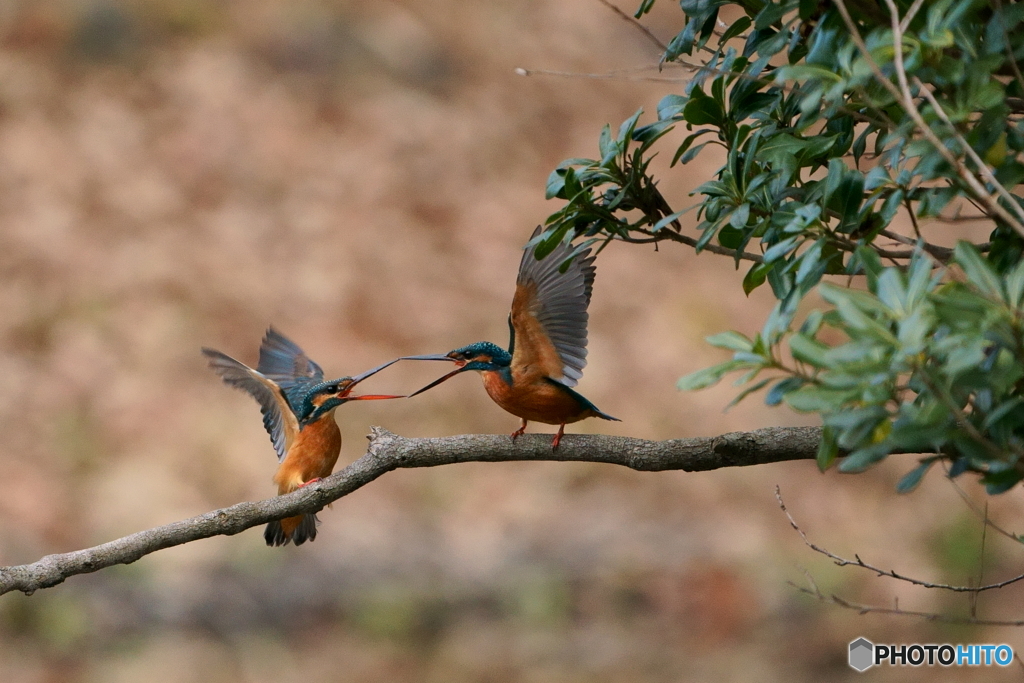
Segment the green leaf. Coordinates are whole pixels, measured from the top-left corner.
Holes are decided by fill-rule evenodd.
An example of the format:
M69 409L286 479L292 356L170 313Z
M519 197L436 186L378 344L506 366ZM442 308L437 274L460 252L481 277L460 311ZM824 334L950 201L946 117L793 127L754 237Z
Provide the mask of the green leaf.
M896 489L897 493L903 494L913 491L920 483L928 470L934 462L934 458L929 458L924 460L915 468L902 477L897 484Z
M552 252L564 238L571 226L567 224L565 224L551 232L551 234L543 238L537 245L534 250L534 255L539 261Z
M742 286L745 294L749 296L750 293L765 282L767 276L767 272L772 268L772 264L755 263L748 271L743 281Z
M705 142L689 148L685 153L678 157L678 162L684 164L684 165L692 161L709 142Z
M886 457L888 453L884 447L875 445L859 449L851 453L839 464L839 471L846 473L858 473L863 471L872 465Z
M804 385L804 380L799 377L790 377L777 382L769 391L765 397L765 403L769 406L775 406L782 402L786 394L799 388Z
M1003 298L1003 293L1000 281L998 276L973 245L965 241L959 241L954 250L954 257L956 262L964 271L970 282L976 286L985 294L992 298Z
M698 137L707 133L714 132L713 129L701 129L686 137L681 145L680 145L672 159L670 166L674 166L680 159L690 148L692 144ZM690 156L684 163L694 157Z
M651 232L657 232L667 226L690 210L691 209L685 209L665 216L652 226Z
M821 67L804 64L798 65L786 65L779 68L776 72L775 77L777 83L784 83L787 81L808 81L823 80L829 83L837 83L842 81L841 75Z
M552 171L547 180L545 198L549 200L557 197L565 199L564 190L565 183L564 176L564 171L557 169Z
M746 16L740 16L724 33L720 39L720 44L724 44L729 40L739 35L749 28L752 24L752 21Z
M826 354L830 347L814 339L803 334L798 333L793 335L789 338L790 351L795 359L818 368L824 368L830 366Z
M620 126L617 140L623 149L625 149L625 144L627 140L631 139L639 118L643 112L643 108L640 108L628 119L623 122Z
M744 229L749 218L750 210L750 206L749 202L745 202L734 210L730 218L730 225L738 230Z
M741 333L734 331L726 331L705 338L705 341L713 347L734 351L752 352L753 346L753 341Z
M732 400L727 404L726 409L730 408L736 405L752 393L758 391L772 381L772 378L767 378L747 387L742 391Z
M856 390L843 390L831 389L815 385L808 385L789 393L785 397L785 401L790 407L799 412L829 412L838 410L845 404L856 397L858 393Z
M830 468L836 460L839 454L839 448L834 428L826 425L822 430L822 436L816 457L817 465L820 471L823 472Z
M691 373L678 380L677 385L677 389L683 391L691 391L701 389L712 386L718 383L726 373L749 366L749 364L741 361L730 360L720 364Z
M610 125L605 124L599 137L599 148L602 158L602 165L605 159L615 156L619 151L618 146L612 136Z
M987 473L982 477L981 482L986 486L986 490L989 495L996 495L1007 491L1014 487L1024 477L1021 473L1014 469L1009 469L1004 471L996 472L991 471Z
M1007 302L1012 309L1020 309L1024 300L1024 260L1021 260L1007 273L1006 278Z
M763 257L764 263L768 264L785 256L790 252L797 248L798 244L802 239L802 235L797 235L783 240L776 244L771 246L765 253Z
M719 103L696 88L691 95L690 99L683 111L683 117L686 122L693 125L703 125L710 124L719 126L723 123L724 111Z

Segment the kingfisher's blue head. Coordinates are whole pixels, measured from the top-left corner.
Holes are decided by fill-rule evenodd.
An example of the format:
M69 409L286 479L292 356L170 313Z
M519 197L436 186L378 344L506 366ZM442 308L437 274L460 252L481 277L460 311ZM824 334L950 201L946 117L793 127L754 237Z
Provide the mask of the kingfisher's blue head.
M460 370L477 370L481 371L498 370L511 365L511 355L504 349L490 342L478 342L453 350L444 356L460 365Z
M500 372L510 367L512 360L511 353L490 342L478 342L454 350L446 354L436 354L404 357L413 360L436 360L451 361L456 363L456 369L408 396L411 397L429 389L464 371L473 370L484 372L489 371L495 371Z
M316 421L331 411L349 400L349 394L352 389L352 380L348 377L313 385L298 404L296 413L300 423L304 425Z
M312 385L299 403L296 411L296 415L301 426L317 421L339 406L349 401L364 400L378 400L405 397L398 395L352 395L351 392L358 383L396 361L392 361L355 377L345 377Z

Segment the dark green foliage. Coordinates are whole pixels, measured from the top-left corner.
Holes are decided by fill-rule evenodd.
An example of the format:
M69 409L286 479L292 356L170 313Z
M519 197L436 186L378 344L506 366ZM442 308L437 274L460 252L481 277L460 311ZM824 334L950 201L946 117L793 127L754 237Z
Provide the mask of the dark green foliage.
M936 459L948 460L953 474L977 472L993 494L1024 479L1024 474L1024 327L1024 240L1021 226L1000 217L995 208L1017 217L1024 199L999 195L1024 181L1024 79L1015 63L1024 53L1024 4L975 0L926 0L902 30L903 81L895 60L894 34L887 3L846 0L845 5L870 57L860 49L838 3L813 0L681 0L681 27L661 59L703 63L683 89L660 100L656 120L645 124L640 110L613 132L607 126L599 138L599 159L567 159L550 176L547 196L564 202L548 219L539 253L578 238L582 249L594 243L676 241L750 262L741 286L747 293L767 283L778 302L753 340L733 331L712 336L708 342L733 353L733 359L682 378L679 388L696 389L714 384L731 371L741 371L742 397L764 387L767 403L821 415L826 428L818 465L829 468L843 453L840 470L859 472L899 448L933 453L899 483L900 492L913 489ZM682 210L661 194L648 166L656 152L669 152L673 169L716 147L723 149L724 165L693 191L698 203ZM975 246L962 241L955 251L928 244L931 235L958 236L955 219L963 211L990 220L990 242ZM953 219L920 227L916 247L893 243L888 226L900 214L912 216L915 232L927 217ZM830 307L795 321L801 299L816 290ZM689 235L677 219L695 208L697 229ZM912 0L895 0L900 20L910 11ZM635 15L642 18L654 1L644 0Z

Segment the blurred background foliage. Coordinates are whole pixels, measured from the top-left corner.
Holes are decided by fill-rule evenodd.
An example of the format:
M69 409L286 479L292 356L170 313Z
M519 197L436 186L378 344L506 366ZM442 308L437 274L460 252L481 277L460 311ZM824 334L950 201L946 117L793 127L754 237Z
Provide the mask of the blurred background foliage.
M5 485L0 500L0 565L23 563L272 492L274 457L254 404L209 374L197 349L205 344L254 362L260 337L271 322L297 341L329 372L357 372L395 355L436 351L485 337L502 342L521 244L556 206L543 198L550 169L589 148L604 123L625 120L641 105L654 112L671 78L684 90L686 73L656 73L660 52L632 26L593 0L471 2L9 0L0 5L0 453ZM895 458L856 478L794 462L733 472L641 474L598 465L549 463L487 464L392 473L325 511L317 543L298 549L267 549L257 531L190 544L34 594L0 598L0 680L27 683L58 681L509 681L852 680L845 645L861 634L877 642L1021 642L1015 631L863 617L810 601L785 584L807 566L823 588L866 602L966 614L966 600L879 582L810 555L774 504L774 484L781 485L791 510L815 541L908 574L959 583L1017 572L1016 544L990 536L980 563L980 522L943 477L927 477L911 498L891 495L908 462ZM674 390L674 379L718 360L702 337L729 328L753 338L776 299L766 286L743 294L743 275L718 255L615 245L602 252L591 312L590 363L580 389L625 422L577 425L577 429L668 439L813 420L751 401L722 412L736 389L719 386L698 394ZM345 437L342 463L358 456L371 423L411 436L510 431L516 425L468 378L407 402L346 406L338 417ZM712 146L672 174L665 154L649 166L674 206L726 160ZM420 387L437 370L410 365L374 379L378 391ZM1018 618L1021 593L1013 586L978 601L983 616ZM1002 671L879 671L878 679L990 679ZM663 41L680 32L680 10L663 2L643 19ZM1016 491L991 500L990 515L1012 529L1024 510ZM516 77L517 66L575 72L578 77ZM967 497L984 500L983 489L963 479ZM682 145L685 131L671 131L662 140ZM692 213L679 218L683 232L695 230ZM800 310L822 304L813 290ZM587 78L624 68L617 79Z

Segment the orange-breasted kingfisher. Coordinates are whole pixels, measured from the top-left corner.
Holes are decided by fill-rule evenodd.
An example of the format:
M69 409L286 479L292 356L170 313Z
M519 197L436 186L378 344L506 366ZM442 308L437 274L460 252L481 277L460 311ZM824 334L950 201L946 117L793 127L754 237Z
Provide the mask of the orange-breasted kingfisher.
M278 487L278 495L284 495L331 474L339 456L342 441L341 432L334 418L334 411L347 401L403 398L395 395L350 395L353 388L360 382L395 362L391 361L356 376L325 381L322 367L307 357L300 347L271 327L266 333L260 348L258 365L255 370L217 350L203 347L202 352L209 360L210 367L221 376L225 383L248 393L260 404L264 424L279 458L280 464L273 478ZM314 512L268 523L263 536L268 546L282 546L292 542L297 546L315 539L319 522Z
M527 246L521 261L509 318L510 339L508 351L490 342L479 342L456 349L448 353L405 357L416 360L446 360L456 363L456 369L410 395L410 397L427 390L462 372L473 370L481 373L485 390L500 407L522 419L521 427L511 434L513 441L525 432L528 420L560 426L551 444L554 450L559 446L566 425L591 417L620 421L598 409L593 403L574 390L586 364L588 310L596 268L589 249L579 252L563 274L558 270L571 253L572 246L562 242L541 261L535 257L534 248ZM538 226L530 240L536 238L542 230Z

